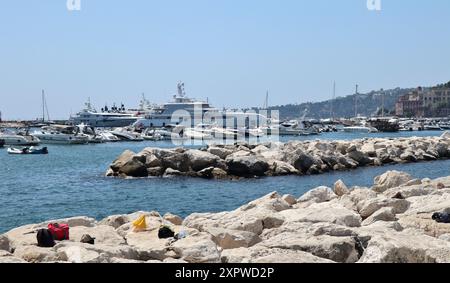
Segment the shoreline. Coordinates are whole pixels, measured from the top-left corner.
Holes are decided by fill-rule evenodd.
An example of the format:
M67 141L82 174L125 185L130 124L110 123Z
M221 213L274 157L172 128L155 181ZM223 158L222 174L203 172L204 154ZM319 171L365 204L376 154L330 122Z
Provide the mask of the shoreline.
M299 198L274 192L231 211L215 213L193 213L184 219L169 213L163 216L156 212L138 212L130 214L110 216L99 221L86 217L77 217L21 226L0 236L0 262L49 262L126 263L150 262L207 263L219 262L228 263L277 263L290 262L325 263L420 262L450 262L450 224L439 223L431 218L435 212L450 212L450 176L433 180L426 179L418 180L403 172L389 171L375 178L372 188L348 187L340 180L332 188L320 187L313 189ZM50 222L67 223L70 227L71 240L59 242L52 248L36 247L36 235L29 232L45 227ZM176 233L184 231L187 236L180 239L158 239L157 231L161 224L169 224ZM145 214L148 229L143 232L131 232L131 222ZM94 246L78 242L85 233L96 238Z
M445 132L439 137L368 138L346 141L315 140L280 142L268 142L257 145L240 142L230 145L213 144L199 149L176 148L172 149L155 148L149 147L138 153L126 150L112 162L105 174L109 177L132 178L185 176L190 177L210 179L234 179L294 175L315 175L322 174L332 171L344 171L369 166L381 166L389 164L401 164L450 159L450 132Z

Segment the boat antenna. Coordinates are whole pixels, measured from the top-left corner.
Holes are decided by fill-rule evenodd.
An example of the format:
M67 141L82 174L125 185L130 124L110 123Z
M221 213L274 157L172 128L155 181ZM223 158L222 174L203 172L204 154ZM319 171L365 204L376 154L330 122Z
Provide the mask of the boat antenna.
M266 94L265 100L264 102L263 109L268 109L268 102L269 92L267 89Z

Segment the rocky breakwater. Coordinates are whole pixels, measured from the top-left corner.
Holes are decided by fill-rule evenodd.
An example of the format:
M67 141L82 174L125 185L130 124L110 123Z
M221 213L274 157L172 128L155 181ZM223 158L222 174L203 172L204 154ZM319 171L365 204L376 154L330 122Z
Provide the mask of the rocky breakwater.
M406 173L390 171L374 179L373 188L353 187L349 188L340 180L332 188L322 187L315 188L299 198L289 195L282 196L275 192L247 204L233 211L216 213L194 213L184 219L172 214L161 215L156 212L140 212L124 215L114 215L99 221L86 217L76 217L23 226L12 230L0 236L0 262L39 262L138 263L145 262L154 263L167 262L190 263L351 263L437 263L450 262L450 224L436 222L431 218L434 212L450 212L450 177L434 180L413 178ZM46 226L50 222L69 223L71 240L59 242L52 248L37 247L35 230ZM162 223L168 224L177 232L183 231L185 236L177 240L173 238L159 239L157 231ZM148 230L141 232L133 232L131 222L145 214ZM79 242L84 233L96 238L93 245Z
M292 141L285 143L277 143L271 142L258 145L252 145L245 143L237 143L233 145L211 145L199 150L181 148L171 149L147 148L137 154L127 150L118 157L110 166L106 174L107 176L130 177L157 177L184 176L221 179L228 178L247 178L265 176L300 175L320 174L330 171L347 170L365 166L381 166L385 164L391 164L429 161L450 158L450 134L446 133L440 137L418 137L390 139L376 138L371 138L349 141Z

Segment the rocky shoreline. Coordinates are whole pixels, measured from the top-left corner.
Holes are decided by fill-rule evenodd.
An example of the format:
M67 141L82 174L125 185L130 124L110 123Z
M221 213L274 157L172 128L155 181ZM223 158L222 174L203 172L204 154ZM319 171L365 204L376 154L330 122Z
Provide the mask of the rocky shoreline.
M127 150L120 155L110 166L106 173L107 176L127 178L146 177L163 177L184 176L217 179L227 179L250 178L267 176L304 175L320 174L331 171L349 170L365 166L382 166L388 164L394 164L429 161L450 158L450 133L446 132L440 137L418 137L389 139L381 138L371 138L349 141L292 141L285 143L270 142L257 145L253 145L246 143L238 143L231 145L211 145L199 150L182 148L169 149L153 148L147 148L138 153Z
M60 262L111 263L158 263L162 262L179 263L351 263L382 263L386 262L405 263L437 263L450 262L450 224L438 223L432 219L433 212L450 212L450 177L433 180L428 179L418 180L403 172L389 171L375 178L373 188L353 187L349 188L340 180L332 188L322 187L315 188L299 198L289 195L280 195L275 192L247 204L233 211L216 213L194 213L185 218L170 214L162 216L157 212L137 212L132 214L111 216L99 221L86 217L76 217L23 226L12 230L0 236L0 262L38 262L51 263ZM67 223L70 227L70 240L59 242L52 248L37 247L35 230L46 227L49 222ZM177 240L173 238L159 239L157 231L161 224L169 224L177 232L183 231L186 236ZM145 214L148 230L141 232L131 232L131 222ZM79 242L83 234L88 234L96 238L94 245Z

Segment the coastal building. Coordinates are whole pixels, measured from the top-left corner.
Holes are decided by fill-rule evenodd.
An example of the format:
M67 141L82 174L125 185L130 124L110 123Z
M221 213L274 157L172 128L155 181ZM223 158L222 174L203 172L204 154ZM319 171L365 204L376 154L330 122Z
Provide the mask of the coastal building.
M397 116L420 117L424 116L423 99L423 89L420 87L406 95L400 96L398 101L395 106L395 112Z
M406 95L400 96L395 106L395 111L397 116L410 117L444 117L450 115L450 87L445 85L436 87L428 89L424 89L420 87Z

